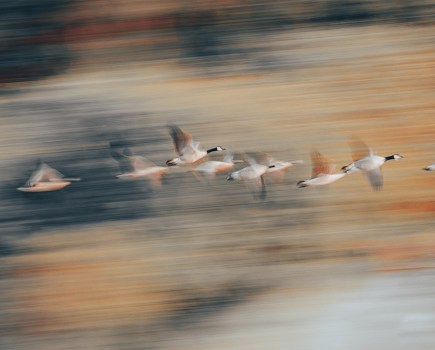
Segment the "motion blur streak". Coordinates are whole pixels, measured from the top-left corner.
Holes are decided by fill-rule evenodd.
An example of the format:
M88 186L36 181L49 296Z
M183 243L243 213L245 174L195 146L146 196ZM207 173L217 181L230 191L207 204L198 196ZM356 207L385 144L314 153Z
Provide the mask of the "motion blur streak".
M230 349L433 350L435 346L435 198L435 173L421 170L435 161L435 52L434 47L435 1L370 1L332 0L324 1L284 0L258 1L21 0L1 2L0 118L0 349L88 349L217 350ZM114 159L114 151L160 166L175 156L167 125L176 125L192 134L204 150L221 144L239 160L249 153L264 152L277 160L304 160L277 180L265 173L266 199L254 196L243 183L226 182L227 173L200 179L187 166L162 169L161 186L153 186L151 179L121 179L116 176L130 172L129 163ZM347 138L353 135L363 140L379 155L404 154L404 159L383 164L383 189L374 192L363 173L357 171L324 188L297 188L296 183L311 176L310 152L316 149L339 168L353 162ZM26 182L41 160L69 178L82 179L58 191L35 193L16 191ZM222 161L225 152L212 152L206 159ZM247 166L237 163L232 172Z

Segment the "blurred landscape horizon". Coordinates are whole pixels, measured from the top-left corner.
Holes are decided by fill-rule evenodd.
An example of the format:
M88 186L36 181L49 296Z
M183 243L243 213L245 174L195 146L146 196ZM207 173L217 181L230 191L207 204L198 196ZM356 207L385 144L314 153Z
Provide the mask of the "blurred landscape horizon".
M229 349L413 349L432 350L435 345L435 290L434 173L422 169L435 161L435 59L434 36L435 1L274 1L166 1L26 0L1 4L3 53L0 62L1 161L0 172L0 284L0 349L23 349ZM234 159L263 151L278 160L301 160L279 179L266 175L267 198L259 200L244 183L226 181L227 172L206 180L184 167L169 167L159 187L146 180L123 180L116 177L125 171L113 156L113 148L127 149L161 167L175 155L167 125L179 125L206 149L219 145L236 153ZM374 191L361 171L322 188L297 188L296 183L311 176L310 152L316 148L339 169L353 161L347 138L357 135L381 157L399 153L406 157L383 165L383 191ZM26 194L16 190L27 181L40 159L70 178L82 178L60 191ZM208 160L223 160L224 151L209 154ZM235 171L247 165L235 164Z

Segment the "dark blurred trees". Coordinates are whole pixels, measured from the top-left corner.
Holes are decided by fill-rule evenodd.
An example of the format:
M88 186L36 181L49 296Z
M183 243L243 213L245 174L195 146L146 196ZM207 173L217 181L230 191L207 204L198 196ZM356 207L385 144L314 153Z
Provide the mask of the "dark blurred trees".
M362 21L368 19L374 15L374 11L369 9L368 3L363 3L359 1L347 0L331 0L326 3L324 16L321 19L325 21L345 21L349 22L354 21Z
M177 13L176 16L175 29L182 49L183 49L186 56L191 57L214 56L218 54L218 46L220 34L218 29L216 16L213 10L206 10L194 11L185 11Z
M314 15L314 19L320 20L324 22L345 22L349 23L356 22L373 21L381 23L386 20L401 22L417 21L420 19L434 17L435 13L435 1L419 0L410 1L402 0L376 1L346 0L327 0L323 2L323 9L319 16Z
M66 44L63 42L64 18L63 13L67 7L74 0L20 0L8 1L2 0L0 4L0 45L1 49L0 62L0 82L15 82L31 80L58 73L68 67L71 57Z
M435 15L435 0L416 0L412 1L398 0L379 1L371 0L244 0L207 2L203 1L175 1L158 11L158 0L150 0L139 6L137 1L126 0L117 2L90 0L2 0L0 4L0 82L16 82L32 80L63 72L70 64L73 54L68 48L69 42L74 41L74 55L88 64L92 61L97 64L104 62L138 60L173 57L174 53L186 57L207 59L228 54L227 57L243 54L243 43L239 42L251 35L262 35L269 31L289 30L297 26L363 23L409 22L432 21ZM104 49L98 44L104 40ZM151 3L154 11L147 9ZM83 41L88 44L80 46Z

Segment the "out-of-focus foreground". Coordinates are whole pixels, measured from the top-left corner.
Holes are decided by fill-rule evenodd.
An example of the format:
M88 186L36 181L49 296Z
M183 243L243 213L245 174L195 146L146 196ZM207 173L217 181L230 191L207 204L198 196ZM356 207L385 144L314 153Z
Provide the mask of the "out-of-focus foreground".
M407 2L290 1L72 1L46 0L3 3L2 34L4 53L0 59L1 94L0 233L0 349L9 349L333 349L433 349L435 345L435 286L435 174L421 170L435 160L434 116L435 66L433 2ZM243 184L225 181L225 174L200 182L191 172L173 168L163 177L162 188L152 188L147 180L123 181L109 145L121 145L161 166L175 153L165 125L176 124L190 132L206 148L221 145L237 153L265 151L277 159L303 159L278 183L266 177L267 199L255 199ZM339 166L352 162L347 136L358 135L380 155L403 154L406 158L383 165L384 190L373 192L362 173L351 174L326 188L296 188L296 182L311 176L310 151L315 148ZM15 190L27 180L39 158L68 176L83 179L57 192L23 193Z

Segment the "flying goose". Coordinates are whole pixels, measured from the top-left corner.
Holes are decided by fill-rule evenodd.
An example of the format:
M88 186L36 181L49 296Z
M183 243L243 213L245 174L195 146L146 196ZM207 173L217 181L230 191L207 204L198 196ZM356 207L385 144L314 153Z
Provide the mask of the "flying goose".
M24 186L17 188L17 190L24 192L46 192L50 191L59 190L71 184L72 181L80 181L80 178L65 178L63 174L51 167L45 163L39 161L37 168L32 174L29 179Z
M166 167L162 167L154 165L153 163L141 156L134 156L130 150L126 147L122 152L118 152L114 150L111 151L113 157L120 165L120 169L129 169L129 170L117 176L118 178L123 179L146 179L150 180L153 187L161 187L161 179L162 175L166 173L168 169Z
M315 150L311 152L312 170L312 177L309 179L300 181L296 184L300 188L311 186L318 186L327 185L333 183L348 174L345 172L338 173L334 173L335 169L335 165L331 165L328 159Z
M265 165L257 163L252 157L246 156L246 160L250 166L248 166L232 173L227 177L227 181L237 180L238 181L243 181L248 187L253 194L260 199L265 199L267 194L264 180L263 176L269 168L273 168L275 165Z
M179 127L173 125L169 126L170 132L174 144L175 150L178 156L166 162L167 165L170 166L192 164L206 157L210 153L212 152L225 150L225 148L219 146L206 150L200 148L200 143L193 141L192 136L179 128Z
M374 190L381 190L383 185L383 179L381 167L386 161L399 159L405 157L399 154L395 154L384 157L375 155L374 151L358 138L354 137L349 140L352 151L352 157L354 162L341 168L344 172L348 173L360 170L366 174L371 185Z
M425 167L424 169L423 167L423 170L430 171L435 171L435 163L434 163L430 165Z

